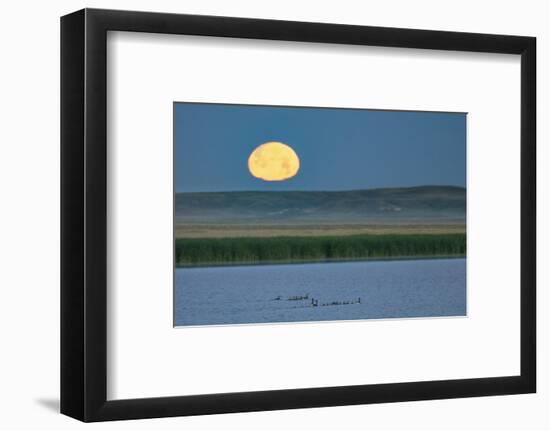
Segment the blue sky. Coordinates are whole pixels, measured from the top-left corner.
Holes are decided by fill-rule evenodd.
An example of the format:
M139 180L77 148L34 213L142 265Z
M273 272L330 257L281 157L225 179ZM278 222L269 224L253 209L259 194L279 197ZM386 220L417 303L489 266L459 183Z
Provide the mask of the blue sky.
M214 104L176 103L174 107L175 185L176 192L260 190L346 190L385 187L404 187L422 185L447 185L466 186L466 113L446 113L317 108L302 108ZM301 168L296 177L280 182L266 182L252 176L247 169L247 158L256 147L268 141L280 141L292 147L300 158Z

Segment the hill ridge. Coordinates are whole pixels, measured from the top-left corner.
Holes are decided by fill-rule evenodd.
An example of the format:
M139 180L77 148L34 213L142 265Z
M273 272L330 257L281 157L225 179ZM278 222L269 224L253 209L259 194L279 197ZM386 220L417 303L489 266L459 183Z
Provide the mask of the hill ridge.
M183 192L177 192L174 194L206 194L229 193L233 194L244 193L320 193L336 193L359 192L390 191L401 190L399 191L412 190L423 190L446 189L454 189L466 191L466 187L451 185L421 185L417 186L395 187L384 187L364 188L354 189L332 190L240 190L218 191Z

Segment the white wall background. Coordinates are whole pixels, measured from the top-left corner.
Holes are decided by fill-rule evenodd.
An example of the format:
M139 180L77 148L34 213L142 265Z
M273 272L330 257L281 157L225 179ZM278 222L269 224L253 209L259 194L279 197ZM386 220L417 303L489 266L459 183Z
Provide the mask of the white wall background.
M543 76L548 73L550 33L544 2L534 0L514 1L485 1L465 0L449 3L432 0L390 0L383 2L284 0L265 2L250 0L190 0L183 2L134 0L88 1L57 0L45 2L22 1L3 4L1 32L0 104L2 115L0 125L0 192L2 221L0 225L0 316L2 353L0 357L0 423L4 429L31 429L35 427L58 429L80 428L84 425L58 414L59 350L59 16L86 6L124 9L237 16L492 33L532 35L538 38L539 235L539 294L539 392L534 395L498 397L300 410L124 422L90 425L98 429L117 427L121 429L210 429L267 430L311 428L322 430L342 429L413 430L517 429L546 430L550 425L550 373L546 365L550 360L549 313L550 297L544 289L550 281L550 272L546 263L550 257L550 230L541 222L550 215L550 175L542 169L550 163L550 153L543 145L548 136L545 105L550 99L550 89Z

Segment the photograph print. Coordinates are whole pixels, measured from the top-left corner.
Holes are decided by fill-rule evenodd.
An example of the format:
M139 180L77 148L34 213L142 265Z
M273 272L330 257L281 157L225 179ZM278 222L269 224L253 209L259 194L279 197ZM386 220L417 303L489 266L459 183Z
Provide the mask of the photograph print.
M466 262L466 147L467 113L437 112L176 102L174 106L174 327L214 325L261 324L407 318L459 317L467 315Z

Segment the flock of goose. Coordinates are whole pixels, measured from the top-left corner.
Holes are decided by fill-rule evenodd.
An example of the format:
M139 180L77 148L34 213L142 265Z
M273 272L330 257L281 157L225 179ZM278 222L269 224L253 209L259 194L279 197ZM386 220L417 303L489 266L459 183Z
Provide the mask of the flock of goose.
M315 307L320 306L327 306L348 305L359 304L361 303L361 299L359 296L357 299L348 301L333 301L324 303L320 303L317 299L312 298L311 305L311 306Z
M307 306L313 307L326 306L335 306L346 305L361 304L361 296L354 300L342 301L320 302L318 301L320 300L309 296L309 292L308 294L302 295L290 296L285 299L280 295L272 299L278 301L282 300L291 301L302 301L311 299L311 302Z

